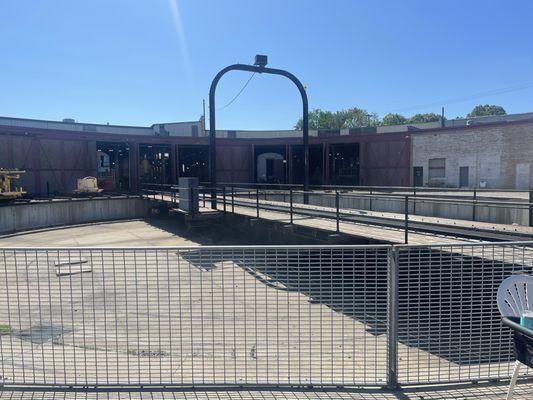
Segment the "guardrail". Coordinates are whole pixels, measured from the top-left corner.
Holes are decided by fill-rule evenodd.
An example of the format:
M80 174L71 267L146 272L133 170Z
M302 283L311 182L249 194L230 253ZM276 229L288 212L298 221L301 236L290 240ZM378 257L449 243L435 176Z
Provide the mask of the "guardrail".
M290 187L286 190L278 189L262 189L260 185L249 187L232 184L228 186L224 185L216 188L217 197L223 211L227 213L230 206L233 213L236 205L255 208L258 219L261 211L278 209L285 204L292 224L294 220L294 215L311 215L335 219L338 232L341 221L355 221L365 219L365 222L399 227L399 220L394 215L403 215L402 227L405 233L405 243L408 243L408 235L414 224L419 225L421 223L410 222L410 216L426 216L482 222L488 222L512 225L533 226L533 203L529 202L459 199L391 194L361 194L350 192L321 192L314 191L304 192ZM152 198L171 201L176 203L178 199L177 187L172 185L157 185L152 189L145 189L144 194ZM389 218L382 216L380 222L370 221L369 216L357 216L350 210L392 213ZM200 204L205 208L210 203L213 188L200 186ZM253 203L243 199L256 199Z
M0 308L0 371L5 387L20 385L64 387L147 386L274 386L285 385L308 386L384 386L502 379L510 377L513 359L510 331L502 326L496 304L497 287L505 277L518 273L533 274L533 242L495 244L412 246L277 246L129 248L24 248L0 249L0 291L4 293Z

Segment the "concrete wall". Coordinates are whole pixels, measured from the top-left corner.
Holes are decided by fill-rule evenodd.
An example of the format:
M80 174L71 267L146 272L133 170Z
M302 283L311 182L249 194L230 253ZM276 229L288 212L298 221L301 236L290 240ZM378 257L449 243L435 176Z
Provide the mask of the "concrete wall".
M77 199L69 200L61 200L46 202L38 202L23 204L8 205L0 207L0 234L4 234L27 230L110 220L141 218L148 215L150 208L150 204L148 200L137 198L116 197L113 198Z
M468 128L456 130L412 134L412 167L423 167L424 186L459 187L459 167L469 167L469 188L480 187L480 182L485 181L488 188L523 189L533 189L533 122L528 123L506 124ZM433 158L445 158L445 177L429 179L429 160Z

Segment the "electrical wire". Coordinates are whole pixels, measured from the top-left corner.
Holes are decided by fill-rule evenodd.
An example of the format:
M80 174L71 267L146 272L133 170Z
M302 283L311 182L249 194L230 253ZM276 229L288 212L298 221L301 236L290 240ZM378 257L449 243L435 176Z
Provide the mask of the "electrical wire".
M216 111L219 111L224 109L230 106L240 95L245 89L252 79L256 73L257 72L254 72L239 91L228 103L221 107L216 109Z
M523 84L511 86L503 88L491 90L449 99L423 104L421 104L409 107L403 107L391 110L393 112L406 111L413 110L435 106L442 106L453 103L457 103L501 94L515 91L522 90L533 87L533 82L528 82Z

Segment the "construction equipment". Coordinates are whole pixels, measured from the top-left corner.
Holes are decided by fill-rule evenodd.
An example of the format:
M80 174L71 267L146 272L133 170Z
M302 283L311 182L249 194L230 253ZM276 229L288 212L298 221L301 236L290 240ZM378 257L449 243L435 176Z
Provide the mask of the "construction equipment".
M16 186L14 181L15 181L21 178L19 177L27 171L15 169L6 169L0 168L0 200L12 200L23 196L26 192L20 187Z
M77 189L73 191L76 193L91 194L98 193L102 192L103 189L98 188L97 178L95 177L88 176L77 180Z

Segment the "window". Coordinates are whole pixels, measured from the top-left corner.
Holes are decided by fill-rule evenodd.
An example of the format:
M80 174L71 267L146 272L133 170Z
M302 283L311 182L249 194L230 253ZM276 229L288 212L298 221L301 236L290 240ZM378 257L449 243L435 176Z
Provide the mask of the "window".
M434 159L430 159L429 162L429 177L430 179L437 178L444 178L445 176L445 158L436 158Z

